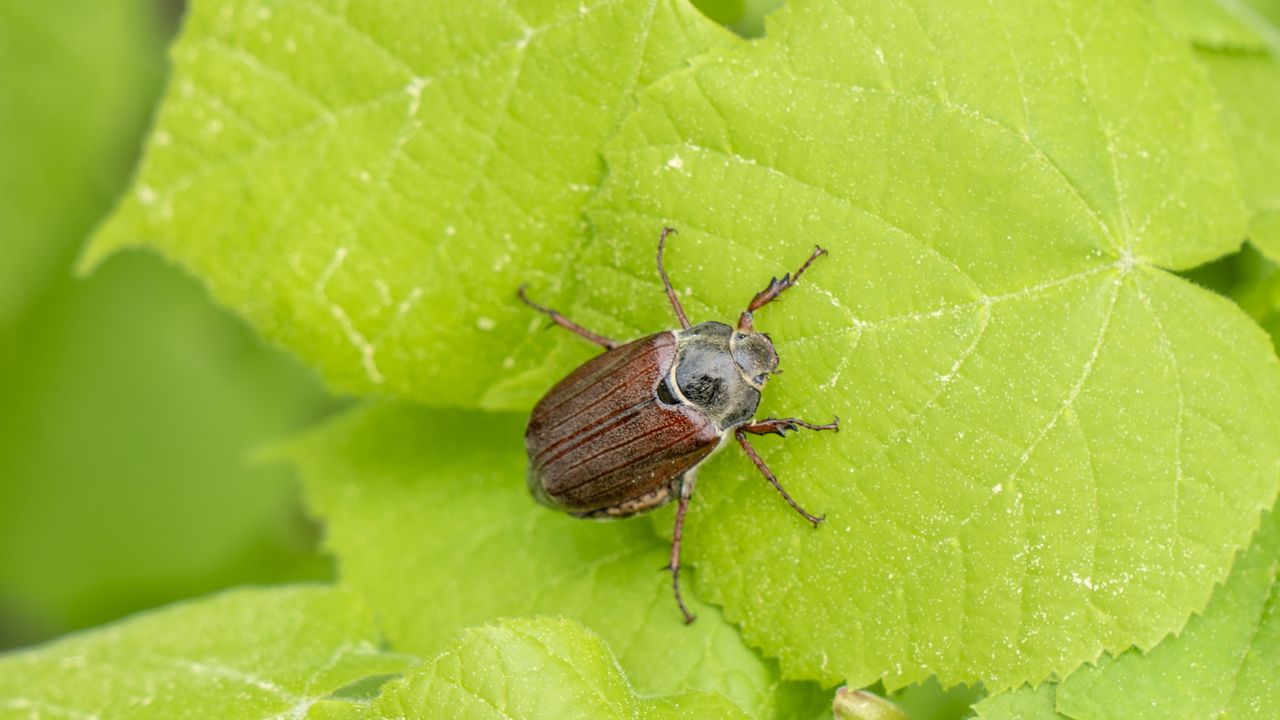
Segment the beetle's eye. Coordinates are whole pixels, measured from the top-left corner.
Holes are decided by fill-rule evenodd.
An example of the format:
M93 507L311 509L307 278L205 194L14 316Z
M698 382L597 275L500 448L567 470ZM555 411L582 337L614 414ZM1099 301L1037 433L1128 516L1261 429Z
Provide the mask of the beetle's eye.
M763 373L756 376L754 380L755 384L760 385L764 384L768 377L768 373Z
M740 341L746 339L746 334L740 332L736 334L736 338L735 339Z
M656 393L659 401L668 405L674 405L679 404L679 400L675 396L670 387L669 383L669 379L665 379L657 386Z

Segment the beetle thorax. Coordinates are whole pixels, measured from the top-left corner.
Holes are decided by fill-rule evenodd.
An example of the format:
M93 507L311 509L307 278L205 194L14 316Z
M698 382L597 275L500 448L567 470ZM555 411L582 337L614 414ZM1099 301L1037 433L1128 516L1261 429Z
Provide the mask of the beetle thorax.
M665 383L677 399L699 409L715 422L722 432L751 420L760 402L760 392L768 377L777 367L778 357L770 339L765 334L733 330L729 325L717 322L705 322L683 330L675 331L678 344L677 356L669 378Z

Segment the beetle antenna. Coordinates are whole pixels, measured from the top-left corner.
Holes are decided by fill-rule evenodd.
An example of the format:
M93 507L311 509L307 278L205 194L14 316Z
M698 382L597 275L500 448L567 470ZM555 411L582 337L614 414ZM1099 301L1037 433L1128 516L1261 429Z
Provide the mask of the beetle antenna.
M669 280L664 264L664 252L666 240L669 235L677 232L675 228L664 227L661 232L658 245L657 262L658 269L664 288L682 329L688 329L690 325L684 310Z

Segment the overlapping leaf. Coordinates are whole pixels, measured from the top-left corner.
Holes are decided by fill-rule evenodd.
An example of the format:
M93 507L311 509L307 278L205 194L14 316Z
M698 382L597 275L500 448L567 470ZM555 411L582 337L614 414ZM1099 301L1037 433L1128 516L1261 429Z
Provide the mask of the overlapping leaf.
M513 615L556 614L579 620L606 639L639 692L646 695L702 690L725 695L754 717L812 718L808 699L816 689L809 684L780 682L775 667L756 656L713 607L694 602L699 621L686 627L672 599L669 574L661 572L668 548L642 521L588 524L534 505L524 486L520 417L383 406L357 413L320 431L293 450L313 506L327 521L327 543L337 554L343 582L364 595L375 609L396 649L429 657L465 627Z
M399 673L416 661L379 650L371 616L353 595L330 588L298 586L272 589L242 590L144 615L33 650L0 657L0 718L40 717L121 720L221 718L227 720L304 717L312 705L362 678Z
M562 267L571 263L585 228L580 210L604 172L599 148L634 102L632 93L731 36L681 0L575 0L465 3L406 0L351 5L337 0L193 2L181 39L173 49L174 74L136 183L88 253L90 262L120 246L145 243L161 249L200 276L220 300L241 312L264 334L322 369L333 385L348 391L392 394L446 404L471 403L503 373L509 345L529 324L513 297L520 281L536 282L547 296Z
M385 687L379 700L362 717L374 720L416 717L446 720L517 718L524 720L677 720L691 718L702 720L745 720L748 716L721 696L690 692L681 696L640 699L631 688L610 651L598 637L576 623L562 619L538 618L506 621L490 626L468 630L461 639L450 642L435 660Z
M1272 513L1264 522L1252 545L1239 559L1226 583L1216 590L1204 612L1191 619L1182 633L1166 640L1148 653L1127 652L1115 659L1106 658L1095 667L1081 668L1059 685L1047 684L1036 690L1025 689L986 700L977 706L981 717L991 720L1108 720L1173 720L1229 717L1244 720L1266 720L1280 715L1280 619L1280 513Z
M1244 235L1232 167L1216 123L1212 95L1186 49L1137 4L1085 3L1032 8L1021 3L848 2L792 3L762 42L648 89L609 151L610 179L592 216L598 233L578 267L579 285L629 297L655 297L648 258L623 256L623 239L671 222L683 231L668 260L698 319L731 317L768 275L793 268L814 242L832 250L795 291L756 320L777 341L787 373L771 389L765 413L846 419L839 437L809 435L766 450L793 494L828 521L814 532L784 506L742 459L726 452L702 475L687 546L699 570L697 586L790 672L859 686L883 676L890 688L936 673L944 683L979 679L994 691L1070 670L1106 649L1149 648L1201 607L1277 493L1279 374L1266 338L1231 304L1165 273L1233 249ZM637 302L613 306L637 327L653 323Z

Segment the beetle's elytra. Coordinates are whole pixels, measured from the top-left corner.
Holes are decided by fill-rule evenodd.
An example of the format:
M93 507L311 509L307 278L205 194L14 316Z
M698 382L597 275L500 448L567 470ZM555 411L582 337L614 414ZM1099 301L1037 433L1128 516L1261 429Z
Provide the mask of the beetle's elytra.
M772 279L740 315L736 328L713 320L691 326L664 269L663 252L672 228L664 228L659 238L657 260L659 274L681 329L662 331L622 345L582 327L557 312L530 301L522 286L518 293L523 301L553 322L606 349L555 385L534 407L524 438L529 458L528 484L538 502L582 518L611 519L626 517L656 509L675 499L678 503L669 568L676 600L687 623L695 619L684 603L679 586L680 552L684 519L694 485L696 469L731 434L758 469L796 511L816 527L824 518L810 514L791 498L749 442L746 435L778 434L799 429L838 430L838 419L820 426L791 417L752 421L769 375L777 372L778 356L769 336L754 330L752 314L795 284L812 262L827 252L818 246L795 273Z

